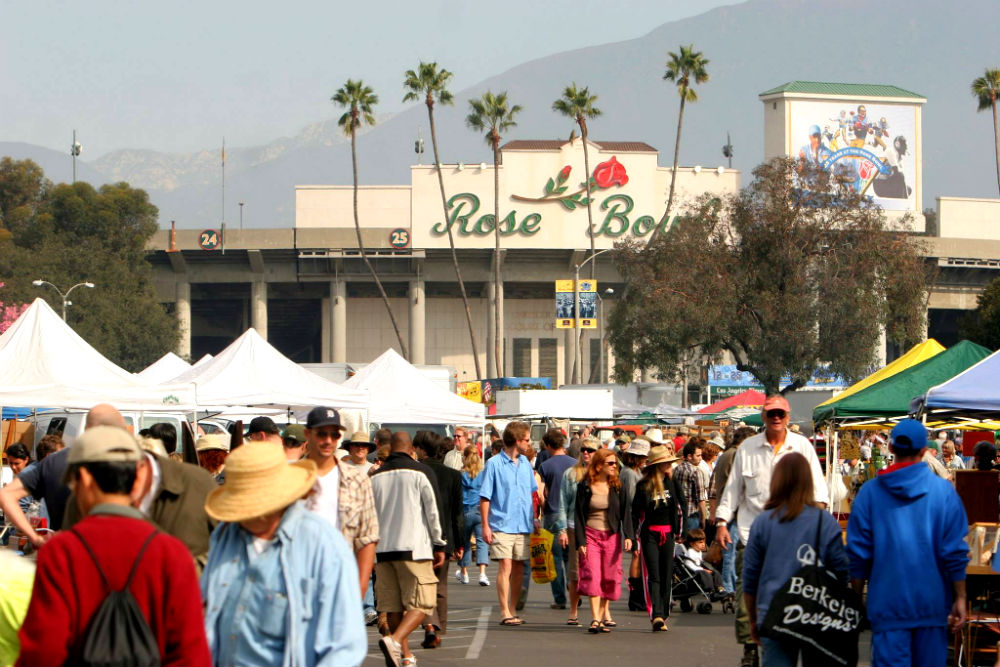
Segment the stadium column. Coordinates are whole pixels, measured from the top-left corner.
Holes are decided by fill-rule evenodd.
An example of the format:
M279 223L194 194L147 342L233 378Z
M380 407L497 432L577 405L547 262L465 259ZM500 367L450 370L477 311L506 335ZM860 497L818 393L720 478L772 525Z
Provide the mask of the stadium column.
M335 363L347 363L347 332L346 283L341 280L332 280L330 284L330 301L331 339L330 347L331 361Z
M409 302L409 361L413 364L425 364L425 285L423 280L418 278L410 281L408 298Z
M267 302L268 294L267 283L262 280L256 280L251 283L251 306L250 310L251 320L251 325L264 340L268 338Z
M191 284L186 280L176 282L176 293L175 306L179 332L176 354L185 359L191 360Z

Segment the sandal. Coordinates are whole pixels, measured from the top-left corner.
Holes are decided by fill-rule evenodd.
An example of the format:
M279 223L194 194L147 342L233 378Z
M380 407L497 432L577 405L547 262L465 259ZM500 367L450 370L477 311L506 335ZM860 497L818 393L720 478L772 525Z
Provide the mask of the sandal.
M587 632L594 634L598 634L601 630L601 622L594 620L590 625Z
M601 633L609 633L612 631L611 628L606 625L606 624L602 622L599 626L599 629Z
M612 619L607 619L602 622L604 626L606 626L612 628L617 627L618 624Z
M570 626L579 626L580 624L578 618L579 617L572 617L568 619L566 624Z
M668 630L666 622L663 618L658 617L652 620L652 632L664 632Z
M516 626L521 625L522 622L516 617L509 617L501 619L500 624L502 626Z

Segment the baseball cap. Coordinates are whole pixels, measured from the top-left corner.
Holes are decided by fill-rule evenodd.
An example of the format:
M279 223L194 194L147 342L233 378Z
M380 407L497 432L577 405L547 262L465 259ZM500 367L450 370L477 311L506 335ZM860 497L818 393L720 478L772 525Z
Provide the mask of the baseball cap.
M274 421L270 417L262 416L251 420L248 430L248 435L256 433L264 433L272 435L279 435L279 430Z
M306 441L304 430L304 426L300 424L287 424L283 435L283 439L288 440L294 440L298 445Z
M306 428L313 429L325 426L336 426L342 429L344 428L340 416L339 411L331 407L317 406L310 411L307 417Z
M927 432L926 428L920 421L908 418L900 421L892 430L890 436L890 442L893 448L912 452L916 452L927 447Z
M69 451L67 458L67 468L63 478L64 484L69 481L69 472L75 465L88 463L111 462L137 462L143 459L143 453L133 435L121 427L109 426L96 426L86 429L82 435L78 437Z
M778 409L783 410L787 413L791 412L790 406L786 398L780 395L767 396L762 408L762 412L766 412L773 409Z

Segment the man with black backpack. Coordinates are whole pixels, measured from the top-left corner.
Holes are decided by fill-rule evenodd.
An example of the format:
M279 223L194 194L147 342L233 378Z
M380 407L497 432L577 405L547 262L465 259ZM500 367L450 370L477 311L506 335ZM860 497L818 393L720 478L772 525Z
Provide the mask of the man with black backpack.
M131 503L130 494L143 483L149 467L136 465L144 457L133 436L121 427L99 426L86 430L69 450L65 481L74 492L77 505L85 518L72 528L56 535L39 551L32 597L20 634L21 650L17 665L108 664L209 666L212 660L206 639L194 561L181 541L157 530Z

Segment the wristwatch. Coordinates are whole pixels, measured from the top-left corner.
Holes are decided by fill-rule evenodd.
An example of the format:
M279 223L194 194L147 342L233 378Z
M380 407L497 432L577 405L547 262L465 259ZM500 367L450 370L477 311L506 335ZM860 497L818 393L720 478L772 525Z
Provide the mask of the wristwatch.
M717 519L716 522L716 526L718 527L727 525L727 521L726 521L722 519Z

